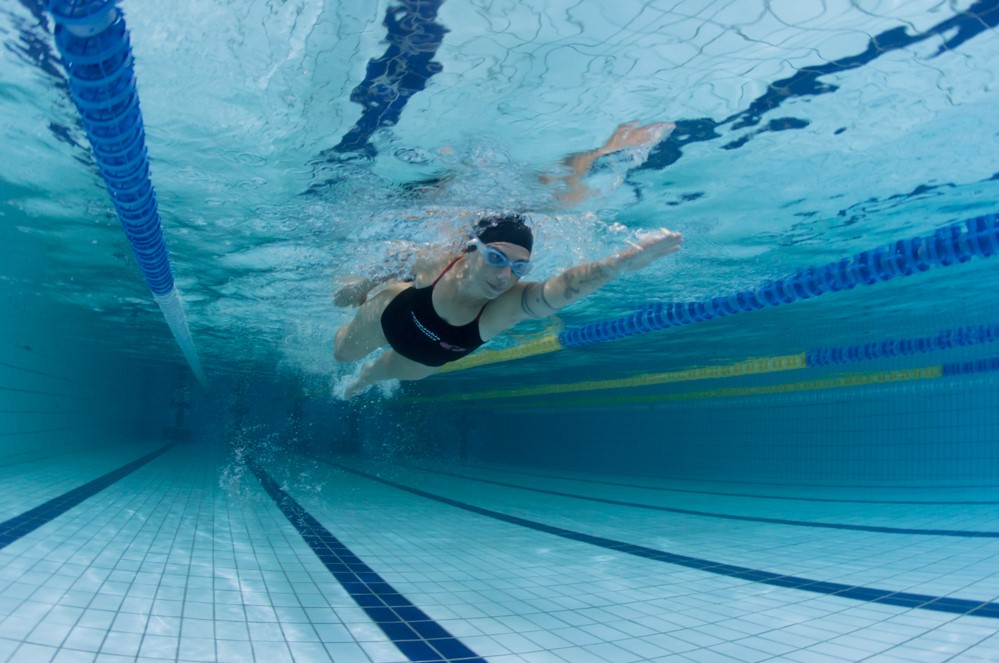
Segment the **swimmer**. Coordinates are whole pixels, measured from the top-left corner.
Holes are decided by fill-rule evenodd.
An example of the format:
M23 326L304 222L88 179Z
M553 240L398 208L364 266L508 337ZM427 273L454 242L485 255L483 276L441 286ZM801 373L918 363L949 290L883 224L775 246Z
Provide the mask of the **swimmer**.
M590 171L596 161L602 157L628 149L635 149L643 154L638 155L643 161L648 155L648 150L671 135L676 125L670 122L656 122L644 125L634 121L619 125L603 145L595 149L571 154L563 158L558 172L540 175L540 181L553 187L554 196L560 205L570 207L592 195L592 191L586 186L583 179ZM361 306L366 300L368 293L384 281L353 275L345 275L338 279L340 285L333 297L334 304L339 307ZM399 271L399 263L412 263L419 253L417 247L398 241L390 251L386 261L396 265L395 271ZM447 177L423 181L419 184L431 186L440 183ZM420 220L408 216L408 220Z
M352 293L361 304L354 319L336 332L333 356L340 362L358 361L382 347L389 348L375 359L367 362L343 391L344 398L352 398L379 382L390 380L419 380L433 375L444 365L467 356L488 341L522 321L546 318L606 285L621 274L639 270L679 250L682 240L681 234L665 229L649 232L621 252L598 261L574 267L542 282L520 280L530 274L534 234L519 214L483 218L476 225L458 256L419 257L414 263L412 281L394 281L371 293L364 289L370 282L336 294L341 302L350 301Z

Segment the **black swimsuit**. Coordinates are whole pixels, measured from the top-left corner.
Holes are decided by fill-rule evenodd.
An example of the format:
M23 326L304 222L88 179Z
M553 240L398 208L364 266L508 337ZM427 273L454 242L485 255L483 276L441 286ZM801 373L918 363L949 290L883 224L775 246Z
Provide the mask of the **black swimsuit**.
M402 356L427 366L438 367L466 356L484 344L479 332L479 320L485 307L485 304L472 322L461 326L453 326L441 318L434 308L432 299L434 288L440 280L460 258L455 258L430 286L422 288L411 287L399 293L387 306L381 316L382 330L391 347Z

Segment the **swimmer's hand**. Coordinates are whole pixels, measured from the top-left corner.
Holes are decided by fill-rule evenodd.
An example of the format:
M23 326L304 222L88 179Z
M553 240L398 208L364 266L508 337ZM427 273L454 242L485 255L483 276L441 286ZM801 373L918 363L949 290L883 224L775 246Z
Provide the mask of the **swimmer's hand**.
M615 258L616 267L623 271L637 271L642 269L662 258L678 251L683 241L682 234L664 228L639 235L638 240L630 245L632 246L618 254Z
M333 294L333 302L338 307L352 307L361 306L366 300L367 294L375 284L368 278L351 275L341 279L341 287Z
M642 126L636 121L619 125L613 134L599 151L603 154L608 154L629 148L652 146L666 139L676 127L674 123L660 122Z

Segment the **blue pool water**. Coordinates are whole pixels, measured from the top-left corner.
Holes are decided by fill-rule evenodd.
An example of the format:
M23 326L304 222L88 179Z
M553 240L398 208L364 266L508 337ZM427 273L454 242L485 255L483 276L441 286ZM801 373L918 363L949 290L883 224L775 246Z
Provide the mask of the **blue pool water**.
M639 661L999 661L999 219L997 2L458 2L454 0L120 3L127 25L152 183L183 320L207 380L201 385L151 292L122 228L60 61L52 17L41 0L9 0L0 6L0 145L0 661L634 662ZM686 237L680 253L618 280L553 318L517 326L447 372L343 402L333 391L358 368L333 361L332 336L354 313L331 302L343 279L407 266L415 251L447 252L481 214L523 211L536 232L534 279L616 253L650 230L668 226ZM563 156L596 148L627 121L676 123L673 134L656 144L603 157L584 180L588 195L570 200L543 176L560 174Z

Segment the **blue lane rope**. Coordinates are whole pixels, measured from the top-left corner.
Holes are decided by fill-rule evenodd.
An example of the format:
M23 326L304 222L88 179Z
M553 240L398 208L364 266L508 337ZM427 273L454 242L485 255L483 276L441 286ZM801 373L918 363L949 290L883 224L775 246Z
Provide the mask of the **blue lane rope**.
M999 357L973 360L943 364L941 370L943 376L949 377L979 373L999 371Z
M966 262L974 257L989 258L999 253L999 215L988 214L952 224L937 230L931 235L898 241L819 267L798 270L790 277L767 282L755 289L702 301L674 303L652 303L627 316L597 322L563 331L557 337L562 348L576 347L710 320L769 307L774 307L860 286L866 286L893 279Z
M167 247L162 231L155 193L152 185L143 124L135 82L133 60L129 34L122 14L113 0L49 0L49 10L56 21L55 40L68 76L71 95L79 112L96 160L123 229L129 240L143 276L192 370L202 385L206 383L175 285Z
M882 341L834 348L821 348L813 349L805 351L805 360L808 367L844 364L861 361L912 355L961 347L990 343L999 341L999 324L982 324L980 325L947 329L930 336L901 339L887 339Z

